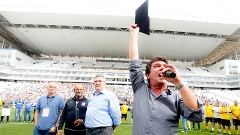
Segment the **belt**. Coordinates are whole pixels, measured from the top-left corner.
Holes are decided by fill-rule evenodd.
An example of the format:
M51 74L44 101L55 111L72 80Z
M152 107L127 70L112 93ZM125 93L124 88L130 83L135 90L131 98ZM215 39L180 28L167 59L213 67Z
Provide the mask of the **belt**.
M99 127L87 128L85 129L90 130L99 129L113 127L111 126L103 126Z

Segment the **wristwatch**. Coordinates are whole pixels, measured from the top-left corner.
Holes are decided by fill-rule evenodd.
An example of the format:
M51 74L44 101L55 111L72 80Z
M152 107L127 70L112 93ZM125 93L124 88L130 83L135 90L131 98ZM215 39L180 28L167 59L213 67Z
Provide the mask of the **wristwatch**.
M187 85L187 82L184 82L180 84L176 86L175 85L176 89L180 90L178 89L180 89L186 85Z

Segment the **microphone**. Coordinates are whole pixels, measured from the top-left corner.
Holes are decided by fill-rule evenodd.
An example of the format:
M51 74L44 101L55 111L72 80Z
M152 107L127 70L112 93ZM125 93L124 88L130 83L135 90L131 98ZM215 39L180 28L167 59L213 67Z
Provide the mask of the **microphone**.
M167 71L162 74L166 77L173 78L177 77L176 76L176 74L175 73L170 71Z

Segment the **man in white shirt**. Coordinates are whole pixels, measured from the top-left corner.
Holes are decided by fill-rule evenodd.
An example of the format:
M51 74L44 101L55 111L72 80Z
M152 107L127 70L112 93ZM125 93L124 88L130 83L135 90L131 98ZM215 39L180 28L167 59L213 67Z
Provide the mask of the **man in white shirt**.
M212 107L213 113L212 128L211 133L215 132L214 131L215 123L218 123L219 127L218 129L218 133L222 132L221 131L221 121L220 110L219 103L217 102L215 102L215 104L213 108Z

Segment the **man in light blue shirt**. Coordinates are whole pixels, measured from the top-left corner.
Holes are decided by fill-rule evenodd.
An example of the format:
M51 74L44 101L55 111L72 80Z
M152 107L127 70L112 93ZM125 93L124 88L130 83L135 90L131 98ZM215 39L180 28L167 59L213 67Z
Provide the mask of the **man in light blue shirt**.
M121 120L120 107L118 99L116 95L110 92L106 89L106 80L104 76L97 75L94 79L95 92L93 94L89 101L86 114L85 121L85 125L87 129L86 131L86 135L112 135L114 132L115 128L119 125L120 125Z
M18 100L17 100L14 102L15 106L15 115L14 122L18 122L16 121L21 122L22 120L22 110L24 102L23 101L19 96Z
M57 89L57 84L54 82L52 82L48 84L47 88L48 94L41 97L40 98L37 102L36 109L34 117L35 123L34 131L33 135L56 135L57 132L56 132L59 121L60 116L64 107L64 99L57 94L56 95Z
M26 100L25 103L24 118L24 122L29 121L27 122L31 122L31 119L30 121L31 117L31 112L32 106L32 102L31 102L28 100ZM28 115L28 120L27 118Z

